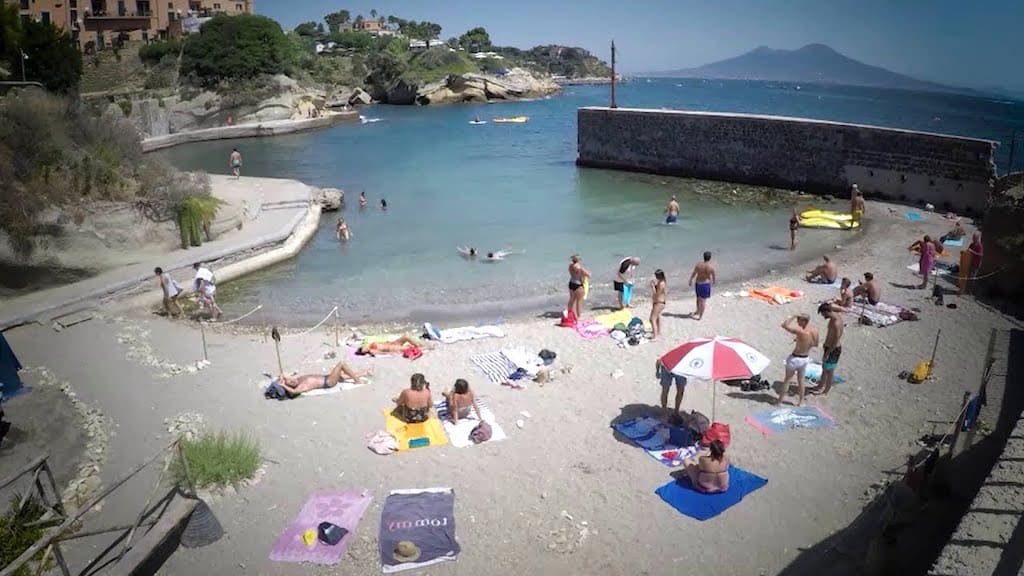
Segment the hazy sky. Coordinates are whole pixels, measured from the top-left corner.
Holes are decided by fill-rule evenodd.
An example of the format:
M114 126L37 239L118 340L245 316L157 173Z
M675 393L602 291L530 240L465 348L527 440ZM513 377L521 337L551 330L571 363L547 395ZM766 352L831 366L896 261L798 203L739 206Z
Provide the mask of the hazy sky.
M485 26L495 44L523 47L552 43L581 46L607 60L609 39L616 39L621 71L628 73L691 67L740 54L762 44L774 48L796 48L811 42L822 42L855 59L928 80L970 86L1006 86L1024 91L1023 67L1015 54L1024 53L1024 0L992 0L977 2L941 0L584 0L573 2L562 0L255 0L256 10L279 21L287 30L306 20L322 21L323 14L343 8L368 16L371 9L409 19L435 21L443 26L442 38L456 36L475 26Z

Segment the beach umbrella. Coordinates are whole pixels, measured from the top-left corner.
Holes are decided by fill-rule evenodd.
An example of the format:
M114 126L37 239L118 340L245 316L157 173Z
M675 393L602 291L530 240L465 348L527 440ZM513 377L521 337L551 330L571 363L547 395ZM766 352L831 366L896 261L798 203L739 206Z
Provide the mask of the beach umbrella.
M674 374L691 378L712 381L713 395L712 422L715 415L716 394L715 381L722 380L749 378L764 371L770 363L769 359L750 345L736 338L718 336L693 339L679 346L663 355L660 360L665 368Z

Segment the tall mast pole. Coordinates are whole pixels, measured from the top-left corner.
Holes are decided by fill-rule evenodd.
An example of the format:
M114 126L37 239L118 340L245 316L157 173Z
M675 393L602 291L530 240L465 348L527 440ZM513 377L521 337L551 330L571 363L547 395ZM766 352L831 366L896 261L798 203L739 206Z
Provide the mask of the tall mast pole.
M616 72L616 49L613 39L611 42L611 97L610 108L617 108L615 92Z

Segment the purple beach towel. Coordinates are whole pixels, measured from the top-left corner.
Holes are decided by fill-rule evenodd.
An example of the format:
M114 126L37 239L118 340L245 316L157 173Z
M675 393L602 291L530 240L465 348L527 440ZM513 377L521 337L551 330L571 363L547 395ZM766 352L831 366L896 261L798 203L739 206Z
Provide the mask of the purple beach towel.
M308 562L316 564L331 565L338 564L343 557L361 519L372 499L367 491L332 491L315 493L305 504L299 514L276 540L271 551L270 560L282 562ZM336 544L332 546L317 540L311 548L307 548L303 541L302 534L309 529L316 530L321 522L330 522L345 529L349 532Z
M456 560L461 548L455 538L454 493L451 488L428 488L426 489L393 490L387 498L382 509L379 537L382 571L388 573L420 568L437 563ZM412 542L414 556L405 558L395 557L399 542Z

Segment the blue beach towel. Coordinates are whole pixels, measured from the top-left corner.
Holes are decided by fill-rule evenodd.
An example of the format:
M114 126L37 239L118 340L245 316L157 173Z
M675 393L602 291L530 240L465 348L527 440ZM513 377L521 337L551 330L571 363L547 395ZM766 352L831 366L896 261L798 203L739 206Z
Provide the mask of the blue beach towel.
M723 493L707 494L697 491L692 485L688 477L684 477L661 486L655 491L663 500L682 514L701 521L705 521L718 515L738 503L748 494L766 485L768 480L734 466L729 465L729 490Z
M816 383L820 380L823 369L822 365L816 362L808 363L805 373L805 378L812 383ZM840 384L844 382L843 378L836 374L833 374L833 384Z
M22 368L21 364L6 340L2 333L0 333L0 397L5 401L10 399L27 391L28 389L24 387L18 373Z
M914 212L906 212L906 220L913 222L919 222L924 220L923 216L918 213Z
M696 444L699 439L695 438L690 430L672 426L651 417L642 417L624 421L612 425L613 429L647 452L654 459L669 467L681 466L683 460L695 456L698 451Z
M625 305L629 305L631 301L633 285L628 283L623 286L623 294L622 298Z
M946 239L943 243L943 245L953 247L964 247L964 239L962 238L957 239Z
M783 407L754 413L746 417L746 421L767 435L778 433L797 428L817 429L834 426L834 419L821 409L815 406L803 406L801 407Z

